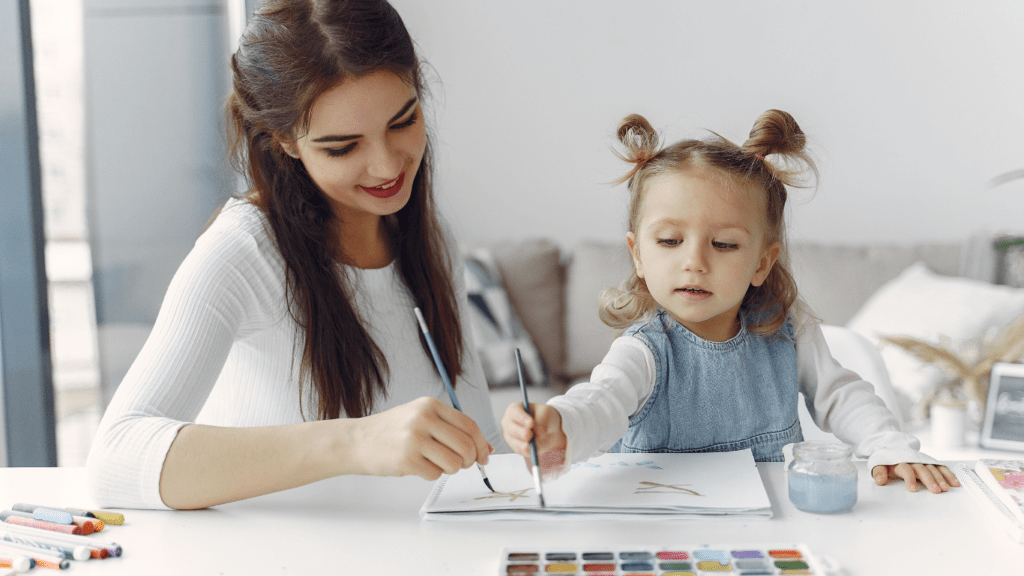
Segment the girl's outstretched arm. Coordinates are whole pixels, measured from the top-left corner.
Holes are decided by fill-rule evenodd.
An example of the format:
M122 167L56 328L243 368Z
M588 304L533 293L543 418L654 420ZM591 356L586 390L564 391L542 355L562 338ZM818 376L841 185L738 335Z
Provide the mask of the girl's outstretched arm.
M493 449L470 417L433 398L421 398L383 412L362 418L348 418L266 427L220 427L192 424L181 428L167 453L160 476L160 496L168 507L182 509L202 508L288 489L342 474L359 474L389 476L417 475L433 481L443 473L453 473L474 463L486 464Z
M900 478L904 480L908 491L917 492L919 479L931 493L938 493L948 491L950 487L959 487L960 483L952 472L945 465L938 465L915 463L901 463L896 465L877 465L872 470L872 475L877 485L882 486L886 485L890 479Z
M919 439L901 431L898 420L880 397L875 394L873 386L855 373L839 364L832 356L820 327L813 319L796 315L798 376L801 390L807 401L807 407L815 422L822 430L833 433L842 441L852 446L856 455L867 459L872 476L879 485L883 485L893 478L903 478L915 490L919 479L932 492L941 492L956 484L952 473L933 458L921 452Z

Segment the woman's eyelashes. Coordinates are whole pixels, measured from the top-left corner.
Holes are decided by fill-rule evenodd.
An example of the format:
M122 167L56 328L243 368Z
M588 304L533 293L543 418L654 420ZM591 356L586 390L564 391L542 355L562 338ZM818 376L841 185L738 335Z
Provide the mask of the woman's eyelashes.
M324 148L325 151L329 157L338 157L343 156L348 153L355 148L356 144L357 143L353 142L341 148Z
M406 120L397 124L392 125L390 129L394 131L403 130L401 129L407 128L413 125L418 121L419 117L417 112L413 111L409 118Z
M353 150L356 146L357 142L352 142L346 146L339 148L324 148L325 151L329 157L341 157ZM412 126L417 122L419 118L418 113L414 111L407 120L398 123L391 126L388 128L393 131L399 131Z

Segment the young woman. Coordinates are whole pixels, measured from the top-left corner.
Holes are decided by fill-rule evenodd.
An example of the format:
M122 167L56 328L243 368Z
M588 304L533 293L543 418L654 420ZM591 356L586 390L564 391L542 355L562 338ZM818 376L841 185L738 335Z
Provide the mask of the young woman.
M230 151L250 190L226 203L175 274L149 339L120 386L103 419L88 462L91 491L99 505L146 508L200 508L294 487L339 474L418 475L430 480L480 462L503 443L493 419L482 369L472 350L459 307L465 298L454 247L445 240L433 199L429 138L421 109L424 89L412 41L398 13L384 0L266 0L252 19L231 62L235 84L227 105ZM422 310L465 413L453 409L413 316L417 306Z

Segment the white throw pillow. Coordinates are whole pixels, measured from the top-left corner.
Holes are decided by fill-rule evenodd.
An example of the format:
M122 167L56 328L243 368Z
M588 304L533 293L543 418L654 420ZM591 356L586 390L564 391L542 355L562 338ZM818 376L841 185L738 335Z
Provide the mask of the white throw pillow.
M478 248L463 254L470 323L475 345L489 386L497 386L518 384L518 372L514 352L517 347L520 351L527 383L540 384L546 381L546 369L535 346L510 303L497 264L491 251L486 248Z
M905 269L900 275L881 287L848 322L847 327L861 334L877 345L881 336L909 336L936 344L946 338L954 349L991 331L999 330L1024 313L1024 290L965 278L937 275L920 262ZM920 361L894 345L881 345L880 351L894 389L910 403L917 403L928 390L946 380L948 376L939 369ZM908 419L912 419L912 414L904 414Z
M603 323L599 316L599 302L601 294L608 288L620 286L632 270L632 262L625 242L616 243L584 242L573 248L571 260L566 271L566 309L567 365L566 372L570 379L589 378L593 369L602 361L619 332Z

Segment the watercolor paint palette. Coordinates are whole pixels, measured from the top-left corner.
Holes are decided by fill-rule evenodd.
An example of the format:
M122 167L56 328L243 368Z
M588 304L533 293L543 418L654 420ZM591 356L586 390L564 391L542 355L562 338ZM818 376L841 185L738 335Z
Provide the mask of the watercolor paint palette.
M553 548L541 549L503 548L499 572L499 576L539 576L553 574L568 576L704 576L708 575L767 576L787 574L827 576L836 573L835 563L813 556L803 544L763 545L701 545L637 546L633 547Z

